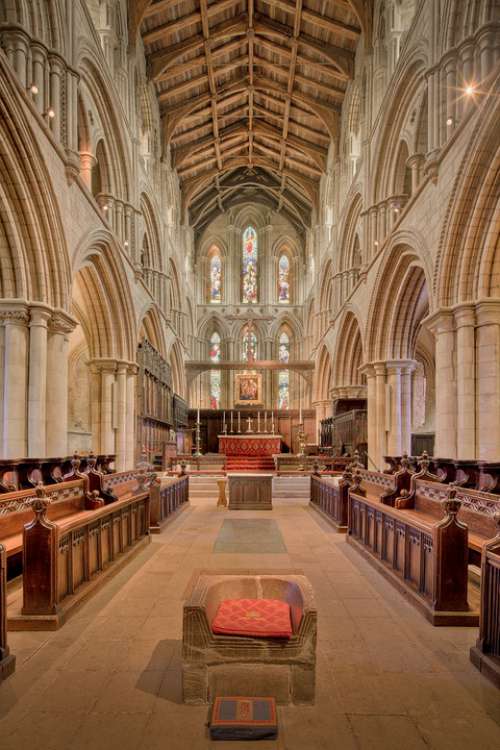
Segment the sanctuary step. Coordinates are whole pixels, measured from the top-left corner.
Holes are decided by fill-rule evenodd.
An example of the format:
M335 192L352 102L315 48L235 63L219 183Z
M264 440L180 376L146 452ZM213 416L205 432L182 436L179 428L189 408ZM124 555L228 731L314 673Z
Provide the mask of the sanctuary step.
M227 456L226 461L226 472L236 471L238 472L255 471L262 471L267 472L275 470L274 460L272 456Z
M311 494L311 479L309 475L304 476L289 476L273 477L272 488L272 498L301 499L310 500Z
M219 493L217 481L224 478L224 474L216 475L215 474L210 476L202 476L190 475L189 480L189 498L199 498L203 497L207 498L217 498Z

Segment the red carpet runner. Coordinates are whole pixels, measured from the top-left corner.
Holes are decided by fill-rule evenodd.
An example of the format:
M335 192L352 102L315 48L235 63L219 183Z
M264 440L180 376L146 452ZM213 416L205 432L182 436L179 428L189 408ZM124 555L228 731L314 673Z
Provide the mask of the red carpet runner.
M227 456L226 461L226 470L236 472L259 471L274 471L275 467L273 458L270 456Z

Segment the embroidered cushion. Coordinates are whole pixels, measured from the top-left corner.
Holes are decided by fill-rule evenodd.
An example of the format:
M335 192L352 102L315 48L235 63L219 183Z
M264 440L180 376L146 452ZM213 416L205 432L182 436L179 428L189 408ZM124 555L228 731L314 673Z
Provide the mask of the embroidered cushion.
M212 631L217 634L270 638L290 638L292 634L290 607L286 602L276 599L231 599L222 601L218 608L216 615L212 623Z
M276 739L278 731L277 724L276 706L274 698L268 697L218 697L215 699L210 726L210 735L212 740L239 740L246 739L251 740Z

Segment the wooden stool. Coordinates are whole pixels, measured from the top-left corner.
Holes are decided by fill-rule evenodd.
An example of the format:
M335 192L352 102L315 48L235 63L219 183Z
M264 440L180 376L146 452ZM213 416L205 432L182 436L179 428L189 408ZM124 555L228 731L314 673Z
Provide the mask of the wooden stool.
M226 487L227 481L226 479L217 480L217 482L219 491L219 495L218 499L217 506L227 507Z

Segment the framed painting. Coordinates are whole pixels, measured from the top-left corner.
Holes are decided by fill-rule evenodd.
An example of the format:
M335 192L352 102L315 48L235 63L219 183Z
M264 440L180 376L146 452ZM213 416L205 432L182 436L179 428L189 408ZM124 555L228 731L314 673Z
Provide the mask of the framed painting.
M235 373L235 406L253 406L262 404L262 374L258 373Z

